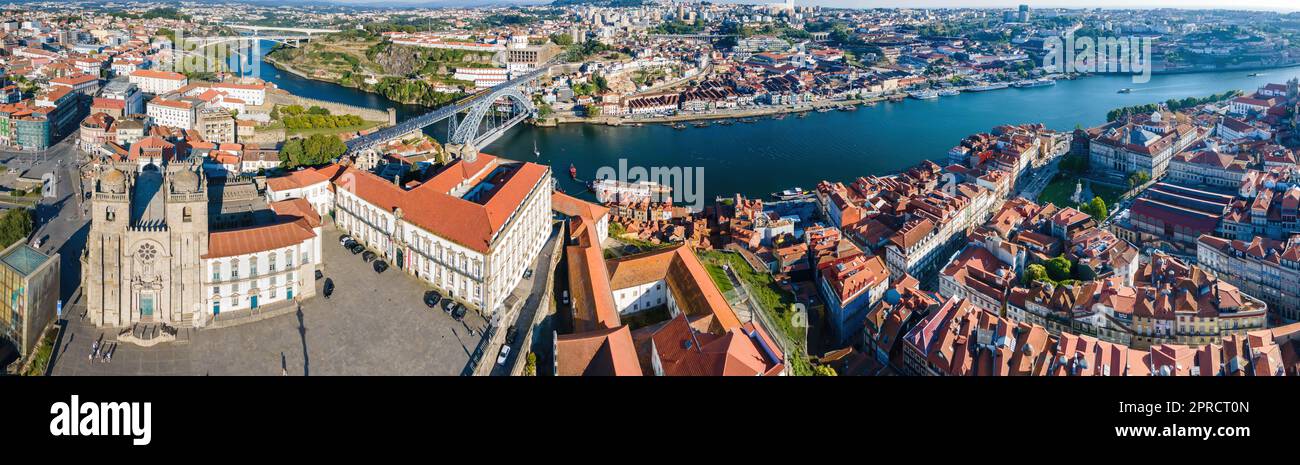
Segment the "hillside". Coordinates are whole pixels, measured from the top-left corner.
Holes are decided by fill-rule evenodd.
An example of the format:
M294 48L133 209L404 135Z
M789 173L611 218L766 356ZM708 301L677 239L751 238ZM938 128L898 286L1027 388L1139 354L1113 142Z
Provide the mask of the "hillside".
M300 47L279 46L269 54L270 61L278 66L313 79L322 80L377 93L398 102L434 106L453 100L464 93L458 92L438 92L438 88L468 89L473 83L452 79L457 67L494 67L492 53L432 49L396 45L370 34L350 32L330 35L309 42Z

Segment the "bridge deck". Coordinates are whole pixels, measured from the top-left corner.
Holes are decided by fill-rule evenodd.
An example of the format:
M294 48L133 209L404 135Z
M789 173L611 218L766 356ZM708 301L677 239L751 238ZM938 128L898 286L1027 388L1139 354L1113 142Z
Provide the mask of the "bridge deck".
M548 71L549 63L520 76L468 97L389 127L381 129L370 134L357 137L347 142L348 154L372 148L387 141L431 125L474 106L481 98L493 96L504 90L512 88L534 79Z

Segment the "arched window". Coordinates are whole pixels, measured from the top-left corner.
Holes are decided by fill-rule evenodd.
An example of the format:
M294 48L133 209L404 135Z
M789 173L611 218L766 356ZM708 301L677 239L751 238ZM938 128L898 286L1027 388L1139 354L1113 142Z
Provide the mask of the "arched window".
M192 222L192 207L188 206L183 208L182 215L182 221L186 223Z

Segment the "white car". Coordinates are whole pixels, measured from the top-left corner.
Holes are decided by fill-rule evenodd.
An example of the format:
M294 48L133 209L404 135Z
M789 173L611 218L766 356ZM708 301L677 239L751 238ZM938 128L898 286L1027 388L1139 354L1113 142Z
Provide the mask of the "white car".
M508 358L511 348L509 345L504 345L501 350L497 359L497 364L503 366L506 362Z

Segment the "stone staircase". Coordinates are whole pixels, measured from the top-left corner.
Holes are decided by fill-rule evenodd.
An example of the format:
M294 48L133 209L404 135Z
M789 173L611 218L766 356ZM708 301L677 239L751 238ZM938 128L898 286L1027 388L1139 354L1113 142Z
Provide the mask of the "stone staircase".
M179 328L163 323L136 323L118 332L117 338L118 341L146 347L168 342L188 342L190 338L190 328Z

